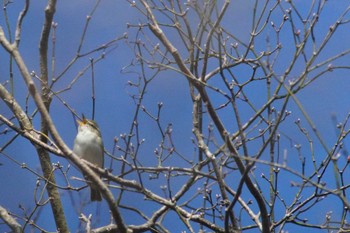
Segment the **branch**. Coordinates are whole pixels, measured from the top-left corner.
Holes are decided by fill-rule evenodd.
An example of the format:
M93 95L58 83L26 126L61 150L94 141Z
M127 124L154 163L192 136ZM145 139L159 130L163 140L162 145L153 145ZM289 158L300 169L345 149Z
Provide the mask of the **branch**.
M219 25L223 17L230 2L226 0L216 21L212 27L207 37L207 39L205 43L205 48L204 52L203 65L201 77L201 78L203 81L206 76L206 74L208 62L209 53L210 49L210 45L212 37L215 31L219 29L220 31Z
M178 51L172 44L163 32L159 26L157 21L149 5L143 0L140 1L144 6L146 8L147 14L151 22L149 25L150 30L152 31L155 36L159 39L172 55L177 65L187 78L196 88L200 94L207 109L209 114L217 128L219 132L221 137L226 143L227 147L232 154L235 161L241 173L244 174L246 169L244 165L239 157L237 152L229 137L228 133L216 112L204 87L199 80L195 78L195 77L186 66ZM249 190L257 201L259 208L261 212L262 220L262 231L266 233L270 232L270 227L271 225L268 212L263 198L259 191L255 186L249 176L244 180Z
M7 210L1 206L0 207L0 218L11 228L14 233L23 233L21 225L11 216L9 215Z
M36 105L38 109L41 114L43 120L47 125L50 132L54 140L58 147L66 157L71 161L88 176L88 178L94 182L98 186L107 202L114 218L119 228L122 232L126 232L126 227L120 214L114 199L113 195L101 179L75 154L72 151L64 142L60 136L39 93L37 90L28 70L18 50L18 48L8 42L3 31L2 27L0 27L0 43L14 58L31 95L34 100Z
M38 147L37 150L42 171L45 178L49 181L46 189L50 198L50 203L54 217L56 225L59 230L63 232L68 231L68 228L59 192L55 184L56 184L55 176L52 172L52 165L50 156L48 152L42 148ZM49 36L54 15L55 11L56 4L56 0L49 0L47 6L45 10L45 19L41 35L40 44L39 48L40 54L39 58L40 60L40 70L41 74L40 78L41 82L41 96L47 110L48 112L50 108L51 97L49 96L50 90L48 86L48 73L47 56L47 52ZM43 135L48 135L48 130L47 123L41 119L41 125L40 129ZM48 136L44 137L39 137L41 141L46 144L48 140Z
M14 42L16 47L20 46L19 45L21 32L22 27L22 23L25 16L28 10L29 6L29 0L26 0L25 3L24 9L21 11L17 21L17 23L15 35L15 42Z

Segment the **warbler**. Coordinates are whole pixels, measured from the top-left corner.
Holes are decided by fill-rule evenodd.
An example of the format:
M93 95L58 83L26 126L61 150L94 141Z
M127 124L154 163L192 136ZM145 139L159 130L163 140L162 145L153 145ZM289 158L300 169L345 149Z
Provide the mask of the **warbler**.
M86 119L83 115L82 121L77 121L79 125L77 134L74 143L73 152L81 158L99 167L103 168L104 164L104 149L103 142L100 131L98 125L95 121ZM97 186L91 182L88 182L91 192L91 201L101 201L102 199L101 194Z

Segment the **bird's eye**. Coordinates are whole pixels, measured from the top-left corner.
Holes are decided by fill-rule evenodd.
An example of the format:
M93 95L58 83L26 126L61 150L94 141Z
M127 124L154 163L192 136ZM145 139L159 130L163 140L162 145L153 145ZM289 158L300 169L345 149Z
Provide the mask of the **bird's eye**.
M92 121L88 121L88 125L93 128L97 130L98 130L97 124L96 123Z

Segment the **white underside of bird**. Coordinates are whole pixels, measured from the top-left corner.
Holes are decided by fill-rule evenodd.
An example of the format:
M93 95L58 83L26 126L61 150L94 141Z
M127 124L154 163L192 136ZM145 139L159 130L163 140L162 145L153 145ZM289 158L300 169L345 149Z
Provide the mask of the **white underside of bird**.
M90 126L83 121L78 128L78 132L74 142L73 152L81 158L103 169L104 157L103 144L102 139L98 131L99 136L95 135L97 134L91 130L91 126ZM90 182L89 185L91 189L91 201L101 201L101 194L96 185Z
M79 129L77 136L76 136L73 150L75 154L76 154L80 157L100 167L103 167L103 156L99 155L103 154L103 150L100 146L102 142L101 138L96 138L95 134L89 130L83 130L83 127L88 127L86 126L80 126Z

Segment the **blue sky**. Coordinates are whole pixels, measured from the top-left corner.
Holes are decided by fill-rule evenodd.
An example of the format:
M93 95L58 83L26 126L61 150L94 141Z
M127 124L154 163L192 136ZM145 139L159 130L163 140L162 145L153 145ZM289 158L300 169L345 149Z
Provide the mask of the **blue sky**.
M129 132L136 105L128 95L136 91L126 83L130 80L136 81L139 74L120 72L132 62L133 56L130 45L123 40L116 42L116 48L106 55L105 59L95 65L96 119L101 129L106 150L113 151L114 138ZM143 103L152 114L157 114L157 103L162 102L161 124L164 128L171 122L173 126L173 137L175 144L181 153L191 158L195 155L191 137L193 139L191 119L192 109L187 80L176 72L164 72L151 83ZM336 138L335 127L331 119L332 114L336 115L339 121L343 121L349 111L348 90L350 86L347 70L337 70L322 77L298 94L298 98L317 127L330 149ZM137 24L145 19L137 11L124 1L103 0L91 20L82 49L82 54L123 35L127 31L130 37L135 36L135 30L127 29L126 23ZM59 74L75 56L83 30L86 17L94 6L95 1L59 1L54 21L58 23L57 31L56 60L55 75ZM22 204L28 211L33 209L33 192L37 177L0 154L0 185L7 188L0 193L0 205L15 213L23 214L17 205ZM44 16L45 1L31 3L29 13L24 20L20 50L29 70L39 73L38 45ZM89 69L74 85L72 89L59 95L79 114L84 113L87 117L91 116L91 73ZM160 142L160 135L157 125L142 112L139 123L141 137L147 141L141 146L140 159L145 165L156 166L156 161L153 152ZM238 32L242 40L249 38L251 1L234 1L228 11L223 24L232 25L232 30ZM76 134L75 123L71 113L61 102L54 98L51 109L51 115L62 138L71 148ZM62 198L69 225L73 232L78 226L77 213L81 211L86 214L93 213L100 207L101 217L96 225L101 226L109 222L107 204L88 204L80 210L75 208L71 198L67 198L67 192L62 192ZM35 171L39 171L38 160L33 146L19 137L16 142L7 148L6 152L20 163L24 163ZM288 107L292 114L281 128L282 132L290 136L297 142L303 144L302 150L310 163L308 143L296 128L294 122L297 118L301 118L304 126L311 131L297 106L292 101ZM344 9L345 1L337 1L337 5L330 3L329 8L320 17L320 22L316 32L317 38L322 38L331 24ZM90 63L89 58L97 59L102 53L97 52L78 60L52 89L58 91L66 87L81 70ZM326 57L348 48L349 31L345 24L336 34L334 39L325 50L321 57ZM288 49L290 32L286 30L281 33L281 38L286 48L279 61L278 70L282 75L292 49ZM15 71L15 96L20 104L25 105L27 92L18 71ZM48 230L54 231L54 223L51 217L50 207L46 206L40 216L38 223ZM282 147L288 151L288 162L292 168L299 166L298 156L295 150L289 146L289 141L284 139ZM247 91L257 106L264 103L266 96L262 96L263 91L258 84ZM5 74L0 76L1 83L8 79L8 55L0 51L0 73ZM14 29L17 16L22 7L22 3L15 1L8 8L12 30ZM124 199L125 204L140 203L150 214L152 209L140 195L132 194ZM331 202L323 203L321 207L315 209L315 213L333 211L338 218L341 211ZM162 196L160 186L166 184L164 177L149 181L148 187ZM175 223L167 216L165 223L176 232L185 229L183 225ZM325 152L314 136L316 158L325 158ZM123 211L126 223L137 224L135 216ZM285 185L281 191L291 201L294 193ZM10 117L10 113L4 104L0 101L0 114ZM230 114L224 111L219 113L228 125L232 122ZM52 163L59 161L65 168L68 164L65 159L52 155ZM175 158L166 163L188 166L179 158ZM12 135L0 135L0 147L9 139ZM261 35L262 41L255 45L265 49L266 44L263 39L267 35ZM174 180L173 187L182 186L181 178ZM239 76L245 78L247 74L244 69L237 70ZM330 171L328 184L333 187L334 177ZM302 68L297 66L292 74L298 76ZM40 127L39 118L35 117L33 121L36 128ZM249 119L251 112L242 112L243 119ZM65 184L62 175L57 175L57 181L61 184ZM69 177L81 175L72 168ZM347 57L339 60L338 64L345 64L349 61ZM30 100L29 113L33 112L36 108ZM4 27L4 15L0 13L0 25ZM88 192L84 190L81 194L84 201L88 196ZM78 193L72 192L73 200L79 200ZM72 181L76 186L81 186L82 182ZM302 1L296 1L297 5L308 4ZM118 173L118 163L115 163L115 172ZM222 99L214 99L219 106ZM275 14L276 20L276 24L280 18ZM116 195L118 189L112 189ZM0 224L0 232L4 230ZM261 171L267 171L264 166ZM289 178L286 172L284 178ZM105 166L109 165L108 158ZM153 70L146 73L152 74ZM210 120L204 120L208 124Z

